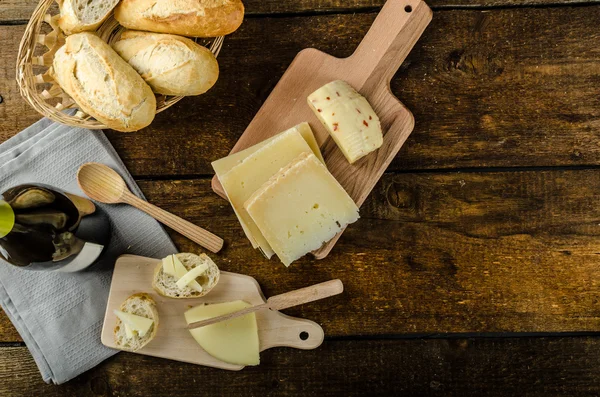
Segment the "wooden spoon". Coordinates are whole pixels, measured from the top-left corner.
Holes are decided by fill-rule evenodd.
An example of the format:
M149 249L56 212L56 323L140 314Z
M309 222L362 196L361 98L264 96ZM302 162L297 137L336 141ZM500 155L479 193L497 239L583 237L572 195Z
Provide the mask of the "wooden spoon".
M78 171L77 176L79 187L91 198L97 201L108 204L125 203L133 206L143 211L162 223L192 240L198 244L215 253L221 250L223 246L223 240L217 236L185 220L159 208L137 197L130 192L121 176L111 168L103 164L97 163L86 163L81 166Z
M186 327L189 329L198 328L248 314L262 309L281 310L333 296L343 292L343 283L338 279L334 279L329 281L314 285L271 297L265 303L247 308L242 310L204 320L191 323Z

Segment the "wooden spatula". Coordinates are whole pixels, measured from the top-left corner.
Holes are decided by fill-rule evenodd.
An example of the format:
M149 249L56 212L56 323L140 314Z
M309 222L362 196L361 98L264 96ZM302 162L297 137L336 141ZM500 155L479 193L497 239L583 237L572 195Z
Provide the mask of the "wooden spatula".
M192 323L187 326L188 329L198 328L248 314L262 309L277 310L281 310L333 296L343 292L343 283L338 279L328 281L282 294L270 297L266 303L254 306L232 313Z
M391 93L389 86L391 79L432 19L432 11L422 0L388 0L385 4L358 48L350 57L343 59L336 58L312 48L301 51L296 57L232 150L234 154L300 123L308 120L320 145L329 170L360 207L414 128L413 114ZM306 103L308 95L327 83L337 79L345 80L366 97L379 117L384 133L384 141L381 148L351 165L345 158ZM319 259L328 255L341 233L313 254ZM212 182L213 190L221 196L227 198L219 181L215 176ZM331 26L331 34L335 35L335 26Z

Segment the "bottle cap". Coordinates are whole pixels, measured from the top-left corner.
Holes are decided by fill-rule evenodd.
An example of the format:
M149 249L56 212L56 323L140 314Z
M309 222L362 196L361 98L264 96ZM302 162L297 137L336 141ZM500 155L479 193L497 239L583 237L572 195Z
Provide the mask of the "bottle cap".
M9 204L5 200L0 200L0 238L5 236L13 229L15 221L15 216L13 211Z

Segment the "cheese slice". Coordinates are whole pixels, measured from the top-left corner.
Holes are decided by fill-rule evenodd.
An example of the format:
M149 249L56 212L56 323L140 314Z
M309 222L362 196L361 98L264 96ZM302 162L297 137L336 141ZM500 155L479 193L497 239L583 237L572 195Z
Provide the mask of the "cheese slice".
M307 253L317 249L332 238L348 224L355 222L359 217L357 206L340 184L318 160L313 154L303 153L282 169L251 196L245 203L245 208L279 258L286 266Z
M352 163L379 148L383 142L383 136L380 121L368 101L357 92L346 82L338 80L330 83L313 92L308 98L308 103L318 118L328 131L349 162Z
M126 336L127 338L131 338L134 336L133 331L137 332L140 337L145 336L150 329L154 321L151 319L133 314L117 310L114 310L114 314L122 321L125 326Z
M208 264L203 263L193 268L181 277L176 283L178 288L182 289L193 281L198 277L203 274L208 270ZM202 288L200 284L201 292Z
M244 150L231 154L228 156L212 162L211 164L217 175L223 175L228 172L234 167L242 162L247 157L259 150L278 136L288 132L291 130L296 130L302 136L317 158L325 164L325 162L311 128L307 122L303 122L279 134L265 140Z
M174 265L175 277L177 281L186 275L188 272L187 268L183 265L176 255L171 255ZM186 284L187 285L198 292L202 292L204 290L199 283L193 280ZM179 287L182 288L184 287Z
M246 315L206 326L190 330L190 332L199 345L210 355L224 362L240 365L259 365L259 343L258 330L255 313L251 313ZM251 305L243 301L238 301L197 306L186 311L184 315L188 324L235 312L251 306Z
M164 273L168 274L174 277L175 277L175 270L174 266L173 257L174 256L170 255L168 256L162 260L163 266L162 268Z
M250 155L224 175L219 175L219 179L237 216L254 248L259 247L266 257L270 258L274 252L260 231L244 208L244 202L271 177L301 153L312 153L311 149L297 129L291 129L279 135L255 152Z
M126 338L130 339L134 337L134 334L132 330L127 324L128 323L123 322L124 328L125 328Z

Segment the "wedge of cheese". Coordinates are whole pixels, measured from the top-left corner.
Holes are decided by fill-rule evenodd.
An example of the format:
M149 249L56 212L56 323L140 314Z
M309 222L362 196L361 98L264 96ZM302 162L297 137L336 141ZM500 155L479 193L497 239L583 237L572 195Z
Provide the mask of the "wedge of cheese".
M244 204L251 195L283 167L284 167L296 157L302 153L312 153L311 149L298 129L290 129L278 135L253 153L248 156L226 173L221 175L217 174L231 204L247 236L254 248L259 248L267 258L271 258L274 252L267 241L244 208Z
M308 103L318 118L325 127L348 161L352 163L379 148L383 142L383 136L380 121L378 117L367 100L363 97L347 83L341 80L336 80L314 91L308 98Z
M281 261L288 266L295 260L308 253L319 248L333 237L347 225L359 219L358 207L340 184L314 155L304 152L276 174L245 201L244 207Z
M217 175L223 175L229 171L235 166L239 164L247 157L263 147L277 137L282 134L288 133L290 130L294 130L300 133L317 158L325 164L325 162L311 128L307 122L303 122L281 133L239 152L234 153L228 156L212 162L211 164Z
M114 310L114 314L122 321L125 327L126 335L127 338L132 338L134 335L133 331L137 332L140 337L145 336L150 329L154 321L148 318L125 312L117 310Z
M240 365L259 365L259 340L257 323L255 313L251 313L246 315L221 322L190 330L190 332L199 345L210 355L224 362ZM243 301L238 301L197 306L188 310L184 313L187 324L235 312L251 306L251 305Z

